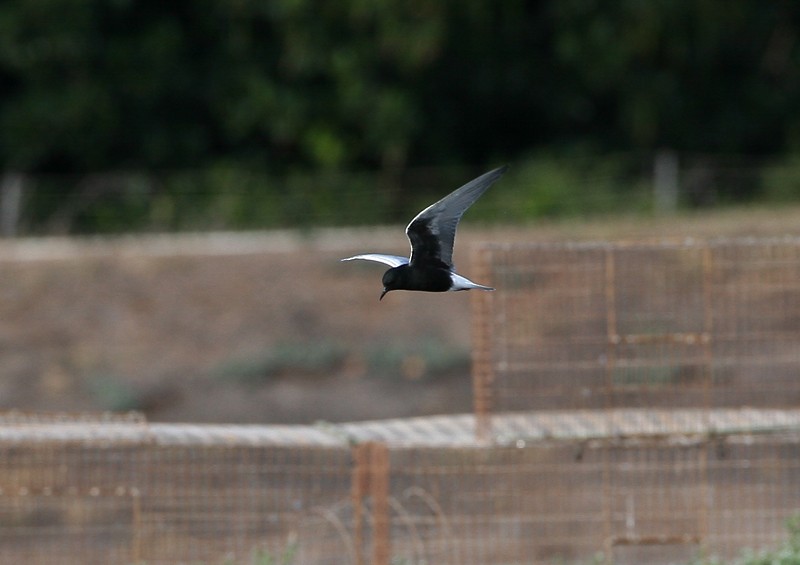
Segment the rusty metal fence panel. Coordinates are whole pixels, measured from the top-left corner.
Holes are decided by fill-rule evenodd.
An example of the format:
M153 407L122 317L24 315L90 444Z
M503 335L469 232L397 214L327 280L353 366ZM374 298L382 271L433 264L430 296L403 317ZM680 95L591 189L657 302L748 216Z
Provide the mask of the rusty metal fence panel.
M679 416L682 433L662 433L675 425L668 413L626 410L611 415L617 433L599 434L593 429L593 412L499 416L497 441L466 440L476 419L462 416L312 427L214 426L155 424L121 418L0 422L0 563L148 563L329 565L451 564L590 564L601 556L605 564L684 563L701 553L732 557L745 548L776 547L787 539L786 520L800 511L800 411L722 411L709 420L692 411ZM456 441L448 445L441 436L450 429ZM524 439L518 430L540 430Z
M498 292L474 294L475 332L474 369L477 413L487 418L496 413L518 410L637 407L796 407L800 405L800 247L798 238L639 243L600 243L487 245L477 249L477 270Z
M734 558L744 549L775 548L789 539L785 521L800 513L800 241L782 239L642 244L592 244L482 247L475 277L495 284L497 293L475 293L475 414L313 426L234 426L149 423L137 415L76 416L0 414L0 562L42 564L126 564L415 565L630 564L689 563L697 554Z
M138 419L107 416L101 420L13 416L0 424L0 563L85 564L260 563L283 562L331 565L356 561L349 531L352 487L352 456L349 447L310 428L211 426L151 426Z

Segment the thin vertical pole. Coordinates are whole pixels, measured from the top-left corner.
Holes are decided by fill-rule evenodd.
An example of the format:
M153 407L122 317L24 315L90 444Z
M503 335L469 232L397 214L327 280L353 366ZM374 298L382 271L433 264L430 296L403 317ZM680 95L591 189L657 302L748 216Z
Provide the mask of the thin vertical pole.
M139 488L133 487L128 490L131 497L132 509L132 545L131 558L134 563L139 563L143 560L141 547L143 534L142 529L142 519L141 498Z
M13 237L17 235L19 223L24 180L23 174L13 173L6 173L0 181L0 236L5 237Z
M494 382L492 363L491 314L491 292L473 291L471 303L472 309L472 334L473 338L472 355L473 396L477 440L487 442L491 436L492 389ZM491 286L493 283L489 266L491 250L485 247L479 247L473 254L473 265L477 280L484 284Z
M606 309L607 340L606 357L606 394L605 405L607 409L613 407L614 376L616 366L617 349L620 339L617 325L616 290L616 267L613 247L609 246L605 251L605 287Z
M372 565L389 565L391 557L389 503L389 471L390 467L389 450L385 444L374 442L370 444L370 491L372 502L373 532Z
M712 345L714 308L713 299L713 257L711 247L706 243L703 249L703 285L704 307L704 323L702 339L703 345L705 379L704 386L704 397L705 408L704 413L705 429L710 430L710 419L713 384L713 349ZM699 458L700 471L702 479L701 494L702 499L700 503L698 524L700 543L702 550L706 550L705 545L709 529L710 513L709 505L711 491L708 465L709 450L712 448L708 439L700 449Z
M619 338L617 325L616 304L616 281L614 249L609 245L605 250L605 285L607 344L606 353L606 386L604 403L607 411L613 407L613 400L614 376ZM613 561L613 495L611 481L611 471L613 452L613 447L609 442L600 447L603 460L603 484L604 502L603 515L604 519L606 560ZM610 432L608 421L611 415L607 413L605 421L606 425L606 433Z
M355 549L355 565L364 565L364 499L369 488L370 452L369 444L356 445L352 450L353 462L351 492L354 516L353 517L353 541Z
M679 191L679 162L677 154L671 150L660 150L656 155L654 160L653 175L653 183L655 211L660 214L672 214L677 210Z
M713 260L711 247L705 243L703 250L702 263L703 261L703 286L704 308L703 334L702 337L705 371L704 387L704 398L706 418L708 418L711 407L713 376L713 349L712 344L713 336L713 319L714 315L713 306Z

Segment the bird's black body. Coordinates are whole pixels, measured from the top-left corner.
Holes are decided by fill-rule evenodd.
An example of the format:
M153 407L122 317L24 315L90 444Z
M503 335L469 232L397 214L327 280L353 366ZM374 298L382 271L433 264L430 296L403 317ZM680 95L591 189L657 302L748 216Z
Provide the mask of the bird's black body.
M394 290L406 290L436 292L454 291L475 289L494 290L490 287L475 283L455 272L452 259L456 229L462 215L505 171L507 167L501 167L476 178L420 212L407 226L406 233L411 245L411 255L408 259L399 256L375 253L364 254L342 259L346 261L360 259L381 262L392 267L383 274L384 288L380 299L388 292Z
M444 292L451 290L452 284L451 272L448 268L441 266L420 266L409 264L392 268L386 271L383 276L384 293L393 290L409 290L433 292Z

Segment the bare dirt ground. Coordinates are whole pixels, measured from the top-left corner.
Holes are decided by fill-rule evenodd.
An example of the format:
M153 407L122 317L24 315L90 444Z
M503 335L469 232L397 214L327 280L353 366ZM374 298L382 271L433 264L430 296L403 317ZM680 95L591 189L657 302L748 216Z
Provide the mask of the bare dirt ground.
M394 292L378 303L382 266L368 263L338 263L338 259L358 252L377 251L404 254L408 247L401 226L377 229L130 237L107 239L6 240L0 244L0 409L75 411L137 409L156 421L237 422L290 422L339 421L471 411L471 384L469 374L470 317L468 293L437 294ZM800 207L778 209L747 209L659 218L618 218L588 221L574 220L527 227L487 228L463 223L455 257L460 271L470 276L469 250L476 242L550 241L600 239L641 239L800 234Z

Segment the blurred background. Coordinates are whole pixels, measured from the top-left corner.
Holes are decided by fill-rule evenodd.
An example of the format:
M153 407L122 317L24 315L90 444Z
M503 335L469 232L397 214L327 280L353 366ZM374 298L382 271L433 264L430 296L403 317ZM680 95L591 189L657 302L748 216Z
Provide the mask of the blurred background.
M64 410L140 410L154 420L304 422L459 412L471 410L469 301L466 293L444 296L395 293L378 305L381 269L374 265L339 265L337 259L360 251L406 252L402 228L418 210L489 168L509 162L511 170L466 216L455 259L469 277L469 242L798 233L800 214L800 5L793 2L543 0L536 2L361 0L104 1L20 0L0 4L0 352L0 408Z

